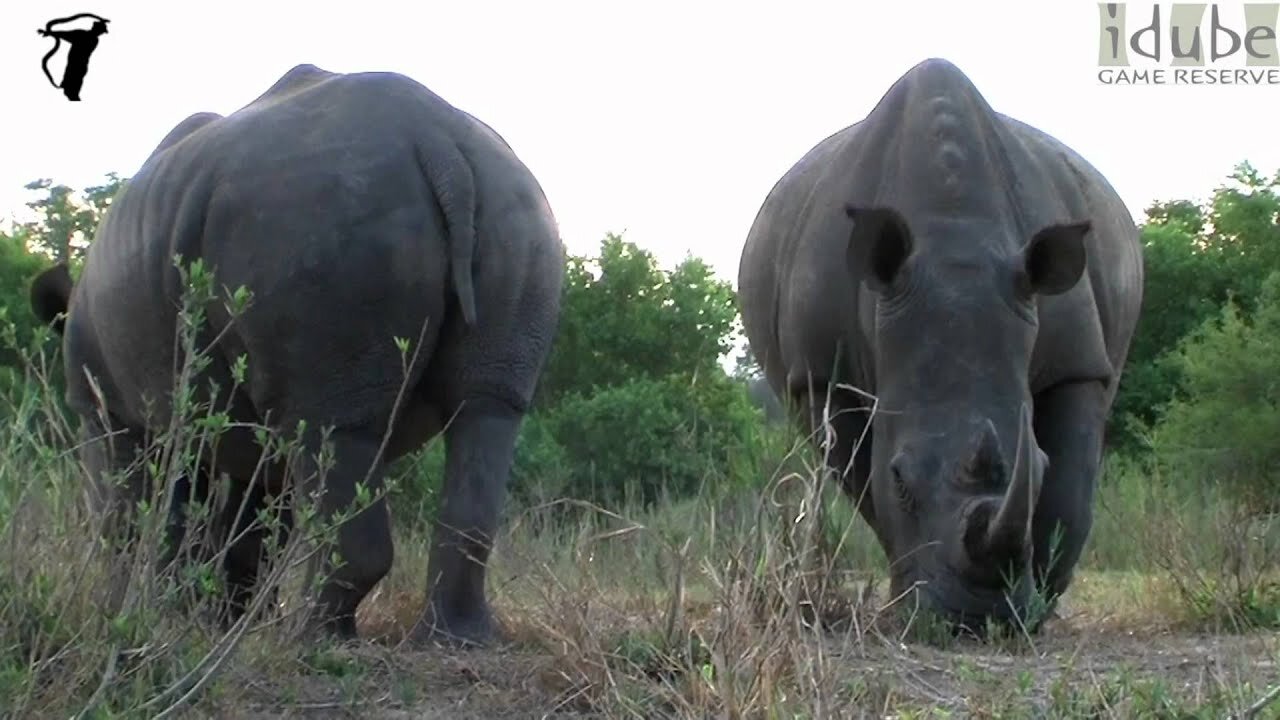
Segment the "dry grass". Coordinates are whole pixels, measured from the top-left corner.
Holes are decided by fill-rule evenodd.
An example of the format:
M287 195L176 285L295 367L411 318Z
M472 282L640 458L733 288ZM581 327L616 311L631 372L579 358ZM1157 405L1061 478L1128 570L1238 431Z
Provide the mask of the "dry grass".
M499 647L472 651L418 650L399 644L419 612L427 546L420 528L399 529L396 569L360 607L362 642L343 647L297 643L269 621L260 621L235 641L164 610L136 606L133 627L96 622L89 589L102 578L85 549L82 518L59 524L53 516L73 506L63 497L27 498L22 550L6 550L6 575L27 583L16 596L37 613L34 622L13 599L0 609L6 645L22 627L34 627L25 670L6 665L0 687L0 708L21 706L20 717L67 717L92 706L82 717L153 717L163 695L194 669L204 682L183 712L194 717L532 718L537 717L655 718L986 717L1224 717L1244 710L1276 682L1277 637L1266 628L1215 635L1208 624L1221 617L1188 600L1189 577L1226 578L1225 565L1215 567L1204 530L1175 539L1174 528L1210 528L1211 518L1160 516L1159 504L1101 512L1094 544L1137 542L1123 532L1142 521L1148 544L1127 546L1139 569L1086 568L1043 634L978 643L934 634L902 601L888 608L869 535L846 510L840 522L823 510L844 508L804 472L782 476L753 496L705 498L634 513L615 513L580 503L573 508L539 508L511 518L494 559L490 588L507 637ZM1267 542L1217 534L1258 566ZM1225 607L1240 605L1229 583L1196 585ZM235 650L214 668L200 665L221 643ZM568 517L554 533L535 517L555 511Z
M400 565L361 608L361 630L371 640L360 648L331 651L363 663L362 685L334 678L289 686L310 699L288 705L295 716L430 717L770 718L775 717L1219 717L1244 713L1280 680L1275 665L1280 638L1266 628L1216 635L1205 628L1211 620L1182 593L1183 580L1154 567L1144 570L1085 569L1041 635L982 642L948 638L909 626L910 613L893 613L872 572L849 566L864 548L831 554L804 537L843 534L811 510L821 495L816 485L793 475L794 491L783 504L751 499L692 502L626 517L588 506L574 528L557 537L533 534L519 517L503 539L493 569L495 600L508 637L498 649L457 653L412 651L396 645L416 616L422 596L418 584L426 549L412 534L400 537ZM1190 535L1181 547L1155 546L1168 538L1148 533L1153 546L1131 549L1185 562L1209 549ZM1101 517L1097 542L1116 542L1133 517ZM286 712L269 694L253 704L256 713ZM347 706L325 705L340 688L348 688ZM854 522L851 542L868 543L866 531ZM1257 556L1264 544L1234 549ZM411 699L397 697L397 688L412 688ZM1256 717L1280 717L1266 705ZM1165 517L1171 528L1192 521Z
M902 639L903 622L873 617L861 631L835 627L813 631L788 628L753 611L743 594L724 593L700 577L682 604L679 629L672 636L664 598L630 593L624 585L603 587L589 575L549 562L537 572L520 576L503 569L518 563L508 543L497 579L508 584L496 600L509 639L497 648L462 652L414 650L397 646L421 603L421 591L404 585L421 570L406 564L362 608L361 631L369 640L358 645L320 650L283 665L279 648L249 648L217 686L237 689L235 695L213 692L198 709L206 717L524 718L559 717L637 718L642 717L1225 717L1255 701L1280 678L1275 665L1280 639L1268 631L1225 636L1195 631L1176 617L1153 615L1153 603L1174 605L1160 578L1108 572L1085 573L1059 614L1034 641L989 644L960 640L944 643ZM870 615L881 596L852 609Z
M742 704L736 713L725 707L722 687L687 665L644 652L634 639L652 630L652 621L642 616L590 631L564 622L553 628L539 627L509 605L504 615L517 635L509 645L497 649L459 653L407 651L386 640L325 652L323 660L278 669L265 681L253 662L232 671L223 684L241 688L239 677L248 676L247 693L230 702L211 700L201 709L210 717L547 717L990 717L1219 717L1254 700L1276 680L1276 639L1269 635L1215 636L1150 629L1128 631L1078 618L1050 623L1034 651L960 643L952 647L897 642L885 634L859 639L828 633L808 647L779 647L773 652L784 660L824 653L830 667L825 707L781 676L771 706ZM373 602L413 607L419 597L384 594ZM695 625L716 626L710 612ZM746 659L740 663L760 669L769 665ZM1072 613L1088 611L1076 604Z
M565 501L513 514L495 554L489 589L506 637L496 648L462 651L412 649L401 642L421 609L428 534L423 526L399 527L395 569L366 600L358 615L363 641L344 646L301 640L298 619L308 610L298 576L324 535L299 532L284 551L292 559L267 581L285 600L226 631L200 621L207 598L189 598L194 616L174 611L179 595L209 579L199 573L173 582L155 572L152 546L114 564L95 544L95 517L85 511L79 475L48 407L48 388L14 398L12 432L0 436L0 716L23 718L211 717L507 718L1152 717L1280 717L1265 695L1279 682L1275 664L1280 601L1272 590L1279 557L1269 534L1217 496L1186 499L1150 477L1116 472L1103 486L1089 554L1069 595L1040 635L1003 637L982 643L949 637L913 611L912 597L885 597L882 558L870 533L795 444L756 463L762 478L756 488L633 511ZM153 456L158 488L151 507L162 507L176 473L196 458L173 448L207 447L209 423L174 423L167 451ZM119 589L123 578L131 580L108 613L102 612L105 589ZM152 541L159 527L153 512L148 526Z

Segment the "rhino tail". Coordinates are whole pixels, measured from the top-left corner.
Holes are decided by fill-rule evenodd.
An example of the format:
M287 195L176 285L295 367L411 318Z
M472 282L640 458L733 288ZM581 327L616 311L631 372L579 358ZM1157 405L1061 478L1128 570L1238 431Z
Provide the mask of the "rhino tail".
M433 193L443 212L449 235L450 276L465 324L472 327L475 323L476 312L472 272L476 241L475 224L476 195L474 176L470 165L458 147L451 140L440 144L445 150L438 152L425 152L419 148L419 159Z

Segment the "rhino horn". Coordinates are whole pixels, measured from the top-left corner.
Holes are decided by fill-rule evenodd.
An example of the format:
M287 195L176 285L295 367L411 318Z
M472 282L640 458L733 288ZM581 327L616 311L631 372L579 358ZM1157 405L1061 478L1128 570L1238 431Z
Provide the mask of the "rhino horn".
M1024 405L1017 449L1011 481L994 516L988 524L986 542L988 548L1026 548L1030 543L1032 521L1041 483L1041 472L1038 472L1037 463L1033 459L1039 451L1035 447L1030 416Z

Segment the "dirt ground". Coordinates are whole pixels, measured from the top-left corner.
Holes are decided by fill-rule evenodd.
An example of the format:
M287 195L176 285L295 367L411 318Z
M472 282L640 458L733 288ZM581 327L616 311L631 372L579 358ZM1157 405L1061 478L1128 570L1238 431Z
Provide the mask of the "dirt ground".
M1017 650L967 641L941 647L878 637L859 641L829 636L825 646L827 662L843 677L842 705L830 712L837 717L1227 717L1253 704L1280 681L1275 662L1280 655L1280 634L1216 635L1183 631L1153 622L1146 628L1099 613L1073 612L1067 607L1030 642ZM492 649L459 651L406 649L384 639L329 652L324 662L270 680L233 674L224 685L237 689L209 699L193 716L228 718L328 718L488 720L542 718L668 717L660 710L622 712L600 708L570 662L533 642L523 641ZM1280 717L1280 707L1270 705L1255 717Z
M865 697L866 704L854 702L846 711L895 718L894 707L950 709L960 716L984 716L983 705L992 706L990 716L1000 715L998 707L1010 705L1020 673L1029 672L1034 687L1024 692L1028 702L1046 712L1056 683L1065 680L1070 693L1105 701L1105 684L1123 671L1131 683L1158 680L1178 699L1177 706L1190 709L1207 702L1215 690L1249 681L1259 688L1278 681L1274 659L1276 637L1136 636L1105 638L1057 637L1044 643L1038 656L937 650L915 646L896 654L883 648L863 654L853 649L832 657L833 662L845 662L850 676L861 675L866 686L876 690ZM611 716L582 706L566 688L554 658L544 653L516 650L463 652L402 652L380 672L363 677L357 692L337 677L300 678L293 688L249 682L242 696L207 716L253 718L329 718L491 720L511 718L594 718ZM398 697L396 687L413 686L417 699Z

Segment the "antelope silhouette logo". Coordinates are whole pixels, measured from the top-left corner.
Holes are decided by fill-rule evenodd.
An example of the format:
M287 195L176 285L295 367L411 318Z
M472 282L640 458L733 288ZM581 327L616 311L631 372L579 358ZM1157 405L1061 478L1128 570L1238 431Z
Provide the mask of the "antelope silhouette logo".
M42 59L42 67L46 76L53 87L61 89L69 101L80 101L80 93L88 69L89 61L99 42L99 38L108 32L107 28L108 20L92 13L80 13L75 15L49 21L44 28L36 30L40 36L54 38L54 45ZM49 70L48 62L55 55L64 40L69 44L61 85L55 81ZM93 18L95 21L90 30L54 30L55 26L66 24L85 17Z

